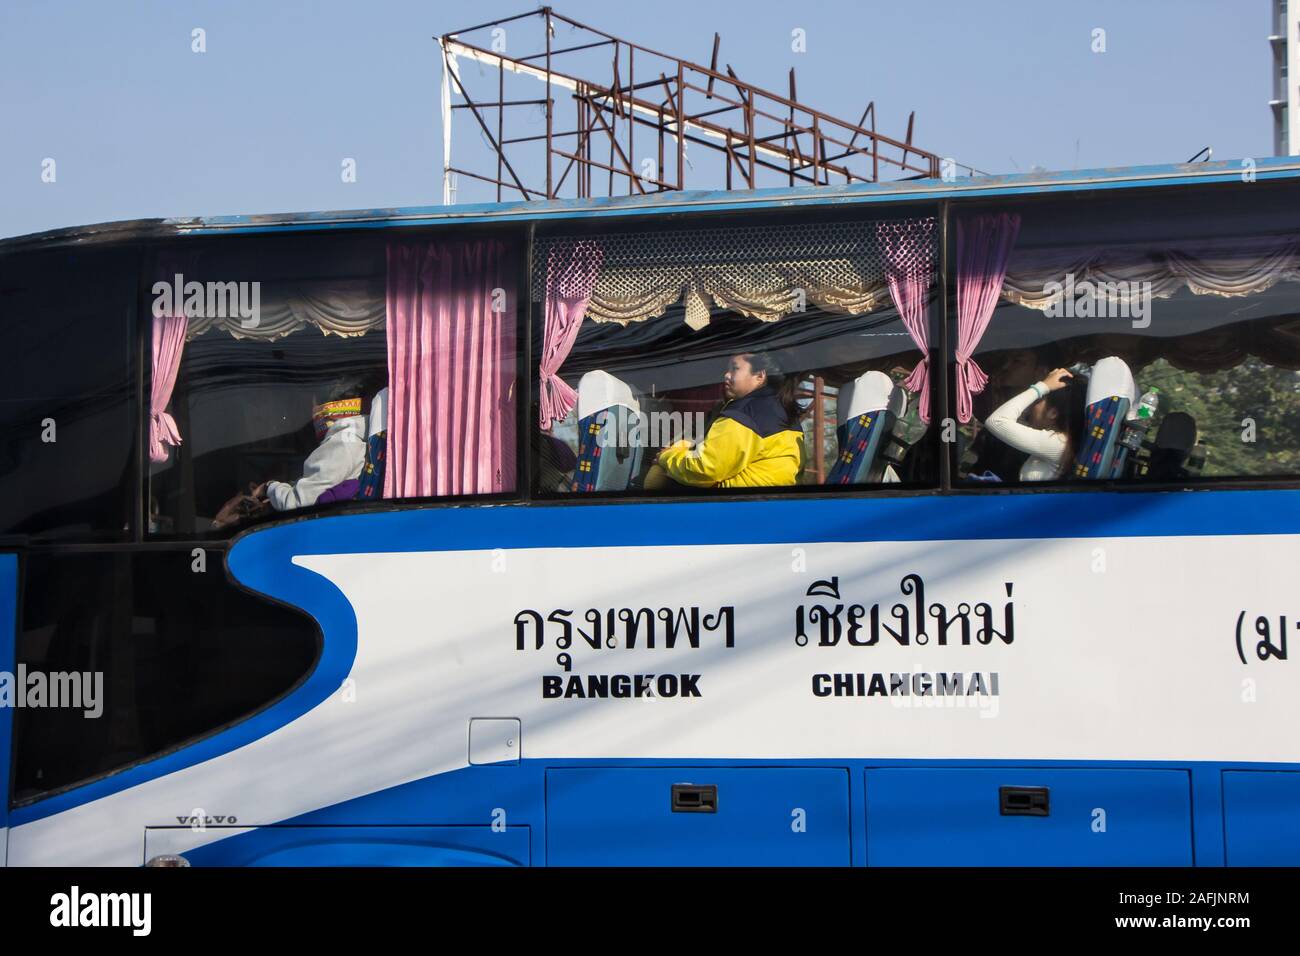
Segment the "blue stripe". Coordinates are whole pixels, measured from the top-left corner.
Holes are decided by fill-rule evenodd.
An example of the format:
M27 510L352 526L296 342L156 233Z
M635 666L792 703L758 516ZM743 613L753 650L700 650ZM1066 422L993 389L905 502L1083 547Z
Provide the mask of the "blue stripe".
M286 539L280 550L295 554L328 554L553 547L708 545L824 542L925 541L1300 533L1300 489L1190 492L1063 492L808 498L800 496L770 499L581 505L435 506L298 521L248 534L234 549L266 535Z
M476 204L287 214L277 220L274 216L242 215L170 220L184 235L312 231L343 228L352 229L391 228L494 222L516 222L621 217L690 212L719 212L811 206L911 203L1028 195L1243 182L1243 159L1217 162L1006 175L944 181L934 179L840 186L782 187L748 191L684 191L650 196ZM1291 156L1256 160L1253 171L1256 182L1300 178L1300 170Z

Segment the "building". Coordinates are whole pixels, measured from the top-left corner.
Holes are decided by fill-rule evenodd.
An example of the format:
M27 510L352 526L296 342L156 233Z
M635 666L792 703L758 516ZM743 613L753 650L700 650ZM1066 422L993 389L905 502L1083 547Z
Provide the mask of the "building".
M1269 40L1273 56L1273 89L1270 104L1273 111L1274 127L1274 155L1300 155L1300 0L1272 0L1272 28Z

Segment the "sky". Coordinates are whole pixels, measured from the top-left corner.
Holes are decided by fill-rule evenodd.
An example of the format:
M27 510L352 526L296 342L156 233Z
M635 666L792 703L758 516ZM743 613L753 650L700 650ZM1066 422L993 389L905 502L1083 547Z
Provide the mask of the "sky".
M438 104L441 63L432 36L536 8L523 0L0 0L0 237L61 227L136 218L352 209L441 203L442 149ZM649 47L707 64L715 31L722 35L721 59L751 84L782 91L789 68L797 67L800 100L853 122L874 99L880 131L902 138L909 111L916 110L915 144L992 173L1183 162L1208 145L1218 160L1268 156L1272 152L1270 0L806 0L802 2L674 0L634 3L564 0L553 5L560 13ZM202 28L207 50L194 53L191 31ZM355 160L355 181L343 181L342 160ZM791 49L796 28L807 38L804 52Z

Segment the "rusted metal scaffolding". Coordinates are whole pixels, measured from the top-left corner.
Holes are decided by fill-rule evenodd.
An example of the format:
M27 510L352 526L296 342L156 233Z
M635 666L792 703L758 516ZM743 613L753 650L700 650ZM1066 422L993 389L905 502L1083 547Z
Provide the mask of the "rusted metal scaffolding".
M714 34L711 62L707 67L634 44L544 8L437 37L444 60L444 127L456 110L470 113L495 163L495 171L451 165L449 146L444 160L444 178L453 173L494 185L498 200L627 195L691 188L755 188L761 185L878 182L881 178L936 177L941 174L941 157L912 145L914 114L909 117L906 135L900 140L877 132L873 100L856 123L842 120L798 102L794 69L789 72L789 95L775 94L741 80L729 64L719 70L720 37ZM471 96L461 65L468 62L496 69L494 89ZM546 85L541 97L509 98L505 87L507 73ZM705 182L687 150L707 149L721 168L720 181ZM525 130L516 118L530 109L534 120L540 108L545 131ZM557 41L557 25L569 28L564 42Z

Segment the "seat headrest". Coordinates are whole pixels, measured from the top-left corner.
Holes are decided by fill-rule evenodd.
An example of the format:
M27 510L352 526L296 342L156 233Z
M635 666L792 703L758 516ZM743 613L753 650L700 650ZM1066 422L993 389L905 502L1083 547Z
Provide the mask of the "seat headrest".
M842 423L860 415L887 409L893 411L898 402L898 397L894 396L895 386L888 375L879 371L869 371L860 376L856 380L841 387L838 400L839 418ZM906 407L906 396L902 395L902 405L904 412Z
M640 412L639 402L635 398L630 387L623 381L602 370L594 370L583 375L578 385L578 419L584 419L604 409L616 406L623 406L636 413Z
M1090 405L1112 397L1128 398L1131 407L1137 397L1135 382L1131 370L1121 358L1110 356L1099 360L1093 367L1086 391L1086 403Z
M389 388L386 386L375 395L371 402L367 430L367 439L387 429L387 411L389 395Z

